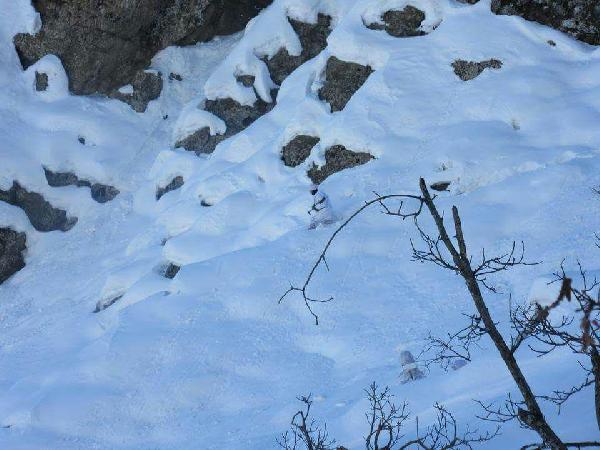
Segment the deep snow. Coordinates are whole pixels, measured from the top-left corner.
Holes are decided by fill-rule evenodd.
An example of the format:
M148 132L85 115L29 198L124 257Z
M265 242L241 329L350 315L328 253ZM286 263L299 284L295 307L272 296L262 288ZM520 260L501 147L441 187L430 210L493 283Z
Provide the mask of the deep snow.
M329 257L330 273L320 272L312 287L316 295L333 295L336 301L316 307L322 323L317 328L299 298L276 302L291 283L300 283L336 225L322 225L312 230L310 182L305 173L313 162L322 162L325 148L336 144L371 153L378 159L330 177L319 188L328 199L329 217L344 218L377 193L416 192L420 175L430 182L451 180L450 192L439 195L439 207L459 206L471 249L505 250L513 239L525 241L528 259L543 263L505 273L493 280L516 300L541 295L539 279L547 279L565 257L570 270L578 257L591 271L600 271L593 233L599 231L600 198L590 189L600 183L600 51L548 28L513 17L492 15L488 0L470 6L450 0L410 0L427 13L428 36L396 38L363 26L391 7L404 7L405 0L278 0L250 23L245 33L192 47L166 49L154 58L152 68L162 72L166 87L143 115L116 100L68 95L66 77L58 59L50 55L23 73L10 39L16 32L36 30L36 17L27 0L3 1L0 10L0 187L8 188L15 179L80 219L70 232L37 233L21 210L0 202L0 225L27 232L27 267L0 286L0 426L0 448L248 449L276 448L275 437L285 430L296 406L295 396L311 392L319 397L313 409L340 443L351 449L363 448L365 399L362 390L373 381L390 385L399 400L406 399L422 425L432 418L434 401L446 404L463 424L474 423L478 408L471 399L500 400L515 388L488 341L476 354L475 362L451 374L435 369L422 381L400 385L398 348L419 352L429 329L441 334L462 325L461 313L473 310L460 279L434 266L411 263L409 238L416 236L413 226L380 214L376 208L362 216L340 236ZM334 16L334 28L324 52L295 71L282 85L275 108L246 130L224 142L207 158L172 147L177 138L204 125L220 130L223 124L198 109L204 98L230 97L251 104L255 94L234 81L239 71L257 76L257 92L266 101L272 84L260 57L284 45L293 53L300 50L284 14L313 21L319 11ZM329 55L371 66L376 70L341 112L333 113L316 96ZM576 396L557 416L554 405L544 405L549 418L564 439L597 439L591 391ZM575 360L563 352L540 360L525 352L522 365L539 393L580 381ZM45 181L43 166L116 187L121 193L111 203L99 204L77 187L50 188ZM280 161L280 148L301 132L322 138L305 164L289 169ZM503 66L464 83L452 71L453 60L501 59ZM483 449L506 449L536 441L536 436L513 423ZM500 322L507 319L508 295L488 296L490 307ZM156 190L180 174L186 184L156 201ZM49 91L40 93L34 89L35 69L49 74ZM173 281L161 276L168 262L183 266ZM122 295L112 306L95 315L96 305ZM167 80L169 72L181 73L183 81Z

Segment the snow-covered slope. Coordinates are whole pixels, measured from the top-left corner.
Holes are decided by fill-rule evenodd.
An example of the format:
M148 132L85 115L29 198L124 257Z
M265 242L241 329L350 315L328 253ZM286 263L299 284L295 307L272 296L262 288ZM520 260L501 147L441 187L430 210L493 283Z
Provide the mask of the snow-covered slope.
M435 400L445 404L463 424L474 422L479 407L471 400L498 401L515 388L487 341L472 363L452 374L434 370L422 381L400 385L398 347L418 353L429 330L452 331L472 308L460 279L436 267L410 262L410 238L417 234L412 226L372 210L344 230L328 258L330 272L320 272L313 285L315 295L333 295L336 301L317 306L321 324L317 328L299 298L277 302L291 283L300 283L338 222L377 193L417 192L418 179L451 182L449 191L439 194L439 207L459 206L471 248L500 252L514 240L526 242L528 259L543 263L504 273L493 281L516 298L525 299L535 278L550 275L565 257L570 268L578 257L592 270L600 270L593 236L599 229L600 198L590 189L600 183L600 50L553 30L518 18L491 14L489 0L470 5L448 0L277 0L249 24L245 33L186 48L169 48L154 57L152 69L182 75L183 80L166 80L162 95L141 115L114 99L69 96L61 62L50 55L23 73L10 40L15 33L34 30L36 18L28 1L3 2L0 12L0 189L8 189L15 180L79 220L70 231L36 232L21 209L0 202L0 224L27 233L26 267L0 286L0 426L0 448L276 449L275 437L288 427L297 395L311 392L319 397L313 409L340 443L353 450L364 447L364 388L374 381L390 385L397 398L407 400L422 424L432 419ZM203 157L173 146L178 139L203 126L223 134L223 123L202 109L205 99L230 97L242 104L252 104L257 95L268 102L274 84L261 58L284 46L293 55L301 50L286 17L314 23L319 12L333 17L327 48L284 79L274 109ZM333 113L319 95L329 57L370 66L374 71L341 111ZM374 161L335 173L320 184L318 195L327 197L327 210L317 217L308 213L314 201L307 169L324 162L326 148L336 145L375 156ZM577 395L558 415L552 405L546 405L549 419L566 439L595 439L592 394ZM545 360L524 353L523 367L539 391L580 381L569 354L558 352ZM386 11L409 4L426 12L422 36L400 38L366 27ZM92 201L88 188L48 186L43 167L116 187L121 193L104 205ZM287 168L281 161L281 148L299 133L321 138L305 163ZM504 449L535 441L535 436L512 423L483 448ZM501 60L501 69L488 69L472 80L461 81L450 64L459 58L468 61ZM489 295L490 307L500 322L507 322L508 295ZM156 200L158 190L179 175L185 184ZM49 73L48 91L35 91L35 70ZM239 74L254 75L256 92L235 81ZM164 276L169 264L182 267L173 279Z

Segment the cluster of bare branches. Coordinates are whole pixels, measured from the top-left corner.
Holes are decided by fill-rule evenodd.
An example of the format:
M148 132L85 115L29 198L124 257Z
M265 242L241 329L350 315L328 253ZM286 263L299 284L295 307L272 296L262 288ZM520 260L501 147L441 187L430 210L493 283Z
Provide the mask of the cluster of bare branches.
M384 214L412 220L418 231L422 245L416 245L411 241L412 259L419 262L431 263L457 274L463 279L477 313L467 316L471 322L458 332L450 333L444 338L429 337L428 342L429 357L425 364L438 363L447 369L455 360L471 361L470 348L486 336L490 338L503 361L521 395L522 399L514 400L510 397L499 407L481 404L485 413L480 418L500 423L516 419L524 427L536 432L542 441L536 448L549 448L559 450L585 445L589 443L564 443L547 421L538 402L542 399L561 404L577 392L592 384L600 386L600 364L597 314L600 309L600 299L592 297L592 291L598 287L596 280L588 282L582 269L580 274L584 281L581 289L575 289L564 271L556 276L562 288L557 301L546 307L521 307L511 313L511 324L517 334L506 341L492 317L482 293L481 286L494 294L499 292L487 279L491 276L519 266L538 264L525 261L525 245L514 242L507 252L496 256L489 256L482 249L476 263L468 252L460 216L457 207L452 207L452 237L434 201L435 197L430 194L425 181L420 179L420 195L376 195L375 199L367 202L338 227L329 239L319 257L312 267L302 287L291 286L280 299L280 303L293 292L300 292L304 302L318 325L318 317L311 307L311 303L333 301L331 297L324 300L311 298L307 291L315 273L322 264L328 269L326 255L337 235L357 216L371 205L378 204ZM551 396L539 396L534 393L516 358L516 353L522 343L529 339L533 339L549 348L538 350L542 355L557 347L566 346L577 352L589 355L591 362L586 378L580 385L564 391L557 391ZM565 318L562 323L555 324L550 321L550 312L565 300L570 301L573 296L578 303L581 316L580 332L573 334L564 330L573 322ZM419 222L424 211L428 212L434 223L437 234L429 235ZM408 199L417 206L405 212L404 203ZM394 209L387 204L391 200L400 200L400 206ZM596 388L596 404L600 406L600 389ZM423 449L429 449L425 444L413 443ZM453 418L445 417L453 423Z
M395 404L389 386L381 389L373 382L365 391L370 405L368 410L365 414L369 428L365 440L365 446L367 450L406 450L410 449L419 450L472 450L475 445L491 440L500 432L498 427L492 432L486 432L481 434L475 430L460 431L455 417L443 406L435 403L436 416L435 421L429 426L423 430L419 430L417 417L416 437L409 439L402 434L402 429L404 425L410 418L406 401L399 406ZM334 440L329 440L325 426L321 430L309 416L312 403L309 396L299 398L305 405L304 409L295 414L292 419L291 431L286 432L277 442L282 450L333 450ZM337 450L346 450L345 447L337 447Z
M327 303L333 301L333 297L322 299L311 297L308 293L308 288L318 268L323 264L328 270L328 265L326 257L328 250L339 233L354 219L370 206L378 204L383 206L386 214L397 216L403 219L418 217L423 209L423 200L420 196L405 194L386 195L382 196L375 193L376 198L367 202L339 226L329 239L320 255L312 267L302 286L296 286L292 284L288 290L280 297L279 301L280 305L291 293L300 293L307 309L313 317L317 326L319 323L319 318L311 306L316 303ZM400 199L400 206L394 211L387 208L384 202L391 199ZM413 210L405 213L403 209L405 200L412 200L417 202L418 206Z
M430 368L431 365L438 365L447 371L449 367L457 368L461 362L472 362L471 350L472 346L479 346L480 339L487 334L487 329L482 324L481 318L477 315L473 314L469 315L464 314L469 320L468 325L455 332L449 332L445 337L441 338L429 333L426 339L426 345L417 359L423 363L425 367Z
M583 381L576 385L563 389L554 390L551 395L540 395L541 399L555 403L559 408L573 396L590 386L594 387L596 421L600 430L600 329L599 325L600 307L600 280L590 277L578 261L579 277L578 287L575 287L572 278L567 277L563 263L559 271L555 273L553 282L560 283L561 287L560 292L556 300L548 306L541 306L536 303L515 308L511 313L511 324L518 334L512 346L515 352L523 342L528 341L528 348L542 357L560 348L567 348L574 354L580 357L578 363L583 373ZM551 317L550 313L565 301L576 305L559 317Z
M290 426L290 430L287 431L276 441L283 450L298 450L302 449L311 450L332 450L335 444L335 440L329 438L329 436L326 425L320 426L310 415L313 402L311 394L297 398L303 404L303 408L293 415Z
M396 406L390 393L389 386L380 391L378 387L374 381L365 391L370 404L369 411L365 414L369 425L369 431L365 439L367 450L375 450L394 449L401 437L401 429L404 423L409 417L406 401L400 407Z

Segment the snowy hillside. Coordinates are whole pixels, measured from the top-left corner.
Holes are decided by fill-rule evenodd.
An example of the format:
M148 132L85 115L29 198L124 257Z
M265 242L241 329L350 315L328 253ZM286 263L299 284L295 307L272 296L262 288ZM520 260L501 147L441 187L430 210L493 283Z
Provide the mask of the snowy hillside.
M541 263L500 273L491 280L500 293L486 293L489 309L507 332L509 301L526 301L561 265L574 272L578 258L591 274L600 274L595 234L600 232L600 196L592 190L600 184L600 49L551 28L518 17L492 14L489 0L472 5L451 0L275 0L240 33L191 46L166 48L153 58L151 69L163 76L163 92L141 114L114 98L70 95L67 76L58 58L49 54L24 71L13 45L13 35L38 30L40 21L28 0L0 0L0 196L22 189L42 195L52 212L28 218L24 207L0 200L0 225L26 234L25 266L0 285L0 449L274 449L298 407L297 395L314 394L313 414L349 450L364 448L366 399L363 390L373 381L390 388L424 427L435 419L434 402L444 404L462 424L493 431L495 425L477 420L482 409L473 401L497 402L518 391L489 340L483 340L467 366L446 372L433 365L424 379L402 385L399 349L418 355L430 330L440 335L461 328L474 307L461 279L438 266L411 261L411 239L419 239L415 226L371 208L343 230L311 285L313 295L336 300L313 306L320 319L317 327L299 295L277 302L291 284L301 285L334 229L376 193L418 193L419 180L450 183L446 192L438 192L437 204L449 217L452 204L459 208L470 249L502 254L514 240L525 243L527 260ZM542 359L525 349L519 354L523 369L540 395L582 382L575 356L563 348ZM599 440L591 387L558 409L551 403L542 403L547 418L564 440ZM514 421L503 425L501 435L475 448L512 449L537 441L537 436ZM409 11L415 26L400 30L383 22L387 11ZM47 88L40 91L36 73L47 74ZM412 420L405 433L415 432Z

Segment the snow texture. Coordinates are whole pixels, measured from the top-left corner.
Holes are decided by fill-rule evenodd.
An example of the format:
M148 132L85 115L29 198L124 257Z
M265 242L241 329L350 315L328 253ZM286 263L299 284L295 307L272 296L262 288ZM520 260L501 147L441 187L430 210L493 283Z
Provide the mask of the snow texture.
M364 448L364 389L373 381L389 386L400 401L406 399L422 427L434 418L433 402L445 404L462 424L475 424L479 409L472 399L500 401L516 388L487 340L469 365L447 373L435 368L423 379L402 385L397 346L418 355L429 329L442 334L460 327L473 306L459 278L434 266L411 263L409 238L418 238L414 226L371 210L345 229L328 256L329 271L317 272L312 294L336 300L316 307L322 322L317 328L298 297L278 305L279 296L293 283L300 283L336 226L374 193L415 193L421 176L429 183L450 181L448 192L439 192L438 205L447 212L454 203L460 209L469 247L475 255L483 245L488 254L503 252L513 240L525 241L528 260L542 263L502 273L490 280L505 294L488 295L490 310L506 330L509 291L514 301L548 297L548 291L534 280L549 278L565 257L568 271L579 257L592 272L600 270L593 234L599 231L600 198L590 189L600 183L600 50L551 29L514 17L492 15L489 0L470 5L448 0L277 0L250 23L244 33L185 48L168 48L153 58L152 70L182 74L183 81L166 80L162 94L142 115L115 99L69 96L64 72L57 58L50 55L23 73L11 41L14 33L39 29L39 19L27 0L3 1L0 10L0 189L9 188L14 180L80 220L69 232L37 233L20 209L0 202L0 226L27 233L26 266L0 286L0 449L179 449L260 450L276 448L275 437L287 428L297 405L294 397L312 392L317 397L313 410L342 445L352 450ZM300 53L299 43L285 16L315 22L318 12L332 15L334 28L324 52L295 71L281 86L276 107L241 133L220 143L213 155L200 157L172 147L176 139L201 125L221 134L225 125L199 110L206 99L226 97L251 105L258 96L268 102L273 84L261 59L284 45L292 55ZM371 66L375 71L340 112L333 113L317 96L326 62L330 56ZM524 350L520 357L537 393L579 382L576 360L561 350L542 360ZM543 405L546 416L565 440L598 438L593 419L593 397L589 391L575 396L558 415L553 405ZM428 35L399 39L365 26L388 9L409 4L425 12ZM324 162L324 151L335 144L370 153L376 160L335 174L320 184L316 199L306 170ZM120 188L119 196L102 206L77 187L52 188L46 183L43 166ZM321 138L306 162L287 168L281 160L281 148L299 133ZM493 58L503 61L502 70L487 70L466 84L453 73L454 60L481 61ZM515 448L536 440L536 436L512 423L484 449ZM181 175L186 184L156 201L156 189ZM35 91L35 70L49 74L48 91ZM255 93L234 80L241 73L256 76ZM315 219L310 206L325 198L326 210ZM172 280L162 275L169 263L182 267Z

